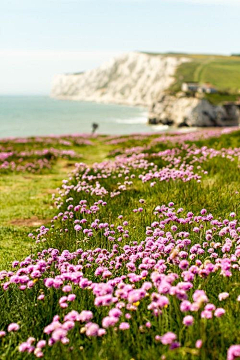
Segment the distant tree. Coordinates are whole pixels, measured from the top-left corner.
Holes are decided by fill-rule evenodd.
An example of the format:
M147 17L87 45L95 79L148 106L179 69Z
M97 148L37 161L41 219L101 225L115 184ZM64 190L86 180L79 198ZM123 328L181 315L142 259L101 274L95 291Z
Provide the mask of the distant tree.
M99 126L97 123L92 123L92 135L95 133Z

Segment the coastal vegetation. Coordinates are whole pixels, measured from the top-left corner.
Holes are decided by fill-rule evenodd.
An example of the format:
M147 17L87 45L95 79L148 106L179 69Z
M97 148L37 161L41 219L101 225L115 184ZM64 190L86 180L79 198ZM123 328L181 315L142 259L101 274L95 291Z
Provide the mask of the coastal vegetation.
M239 238L239 182L240 132L237 128L200 130L196 132L166 134L119 136L66 136L0 140L1 208L0 249L1 253L0 290L0 353L1 359L32 359L36 358L55 359L149 359L234 360L240 356L239 333Z
M240 61L239 57L235 56L199 55L183 55L190 59L190 62L182 63L175 72L175 83L169 89L174 93L181 91L181 83L186 82L209 83L218 89L218 94L205 94L205 96L213 105L221 104L226 101L236 101L240 96Z

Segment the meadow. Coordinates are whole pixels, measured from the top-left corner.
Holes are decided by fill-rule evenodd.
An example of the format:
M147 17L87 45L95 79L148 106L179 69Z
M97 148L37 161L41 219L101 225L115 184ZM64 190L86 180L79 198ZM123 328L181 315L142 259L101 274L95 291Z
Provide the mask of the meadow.
M191 61L181 64L176 72L174 84L170 87L170 91L174 93L181 91L181 84L184 82L188 82L209 83L218 89L218 94L205 94L205 97L212 103L216 105L221 104L227 101L236 101L239 99L240 67L240 58L236 56L227 56L205 55L187 55Z
M240 358L239 331L240 326L239 315L240 290L239 283L240 228L239 223L239 185L240 131L236 129L215 129L184 133L120 136L101 136L91 137L83 135L0 140L0 188L1 192L0 265L0 359L82 359L111 360L174 359L232 360Z

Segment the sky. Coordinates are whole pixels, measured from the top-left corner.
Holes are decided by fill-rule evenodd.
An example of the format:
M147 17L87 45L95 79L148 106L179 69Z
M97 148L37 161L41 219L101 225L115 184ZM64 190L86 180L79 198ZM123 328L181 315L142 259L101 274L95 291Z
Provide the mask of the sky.
M83 71L97 67L102 63L119 54L132 51L167 52L172 51L176 52L222 54L240 53L240 0L0 0L0 95L46 95L50 93L52 78L57 74Z

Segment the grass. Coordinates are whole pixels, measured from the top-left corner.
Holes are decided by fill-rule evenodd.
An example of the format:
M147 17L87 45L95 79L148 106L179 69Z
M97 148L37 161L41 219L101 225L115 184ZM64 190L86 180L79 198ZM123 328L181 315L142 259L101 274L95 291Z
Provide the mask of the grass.
M53 159L53 165L50 170L44 170L40 173L18 172L11 172L2 170L0 181L0 225L0 270L8 267L11 262L16 259L21 259L31 253L34 243L29 239L28 234L41 225L49 224L51 219L57 211L53 205L52 196L62 184L62 180L73 170L75 162L80 159L64 159L58 157ZM95 146L80 146L73 142L70 149L81 155L81 161L87 164L91 164L112 158L111 151L119 147L116 145L105 145L105 136L101 138L90 138ZM10 151L14 150L16 153L32 151L33 150L40 151L44 149L51 149L52 146L59 151L64 150L69 150L69 146L62 144L56 139L49 142L35 142L34 138L30 138L28 143L3 142L0 146L4 150ZM149 143L150 139L138 141L120 136L119 138L125 141L119 145L122 149L139 144L142 145ZM30 161L28 157L25 162ZM29 157L32 161L33 156ZM154 134L151 138L155 138Z
M201 84L209 83L218 90L218 94L205 94L204 97L215 105L223 104L225 102L234 102L238 100L240 96L240 60L239 56L229 56L196 54L176 53L170 53L163 54L157 53L145 53L152 56L165 56L184 57L189 59L190 61L181 64L176 70L174 83L170 86L169 91L170 93L175 94L181 90L181 86L183 82L197 82Z
M214 137L186 141L183 146L174 142L174 135L170 144L156 139L158 135L142 138L122 137L123 142L107 144L110 140L105 138L94 139L95 146L85 146L77 150L81 157L81 162L85 162L90 166L86 175L91 176L78 192L76 187L86 170L79 170L79 175L72 175L66 188L62 188L63 197L53 203L51 196L73 166L74 159L54 159L51 169L45 170L41 173L19 173L7 171L1 178L1 220L2 228L1 251L3 258L1 262L2 268L10 268L9 262L14 259L23 260L26 255L33 252L33 265L37 264L39 259L49 261L49 267L40 278L34 280L34 286L21 292L16 284L11 284L8 290L0 290L1 307L0 330L6 330L9 322L17 322L21 329L15 333L8 333L1 341L1 359L34 359L34 353L19 353L18 345L32 336L38 340L50 338L42 330L51 322L54 315L59 314L61 321L70 310L88 310L94 313L93 321L101 325L102 318L108 315L109 307L93 305L95 297L90 287L83 289L69 279L63 284L71 284L76 298L65 310L59 306L59 299L65 294L61 289L47 288L44 284L44 278L59 276L58 260L53 260L54 256L49 254L36 255L44 249L56 248L60 253L67 249L70 254L80 248L87 253L86 257L62 255L61 265L73 267L81 264L84 277L96 283L108 282L95 274L96 268L101 265L111 269L112 275L110 279L129 274L126 260L118 270L110 267L119 254L127 259L126 245L133 246L133 241L143 246L146 236L146 228L150 227L153 221L164 219L168 215L157 216L154 212L155 207L173 201L177 209L181 207L185 209L180 216L184 218L189 211L198 214L203 207L217 219L229 218L229 212L239 213L239 176L237 158L214 156L194 165L194 171L201 172L197 165L209 173L202 175L202 182L192 180L185 182L180 180L158 181L152 188L148 182L142 182L138 175L145 175L155 165L161 170L180 156L181 162L189 164L193 161L194 155L187 157L189 147L201 149L199 157L203 154L206 148L218 150L240 147L240 131ZM169 306L162 309L162 315L156 317L146 309L151 300L147 296L140 301L135 311L122 308L123 313L130 312L131 320L121 319L130 323L130 330L120 331L112 327L107 329L107 334L102 337L85 336L84 327L78 321L68 335L69 343L65 344L58 342L51 346L45 346L44 351L44 359L110 359L123 360L162 359L221 360L226 359L227 349L238 341L239 320L237 316L240 304L236 301L239 287L237 269L232 269L232 277L220 276L220 271L216 271L205 277L197 276L193 282L193 288L188 293L190 302L195 289L204 289L211 303L224 308L226 313L222 318L201 319L200 311L191 313L194 317L194 325L189 327L182 326L183 314L179 309L181 301L177 297L166 294L169 300ZM29 230L38 236L33 227L16 226L16 219L30 219L34 216L42 220L46 220L61 212L72 211L70 205L76 206L82 199L86 200L89 207L101 199L107 202L106 206L98 205L97 213L73 212L73 219L69 216L64 220L61 215L52 224L54 225L46 235L39 236L40 244L27 237ZM113 224L112 230L122 224L119 214L129 223L123 228L128 230L128 237L123 237L122 242L110 241L103 230L93 230L93 236L89 237L81 232L75 231L73 221L86 218L88 223L82 226L89 229L97 217L101 223ZM118 160L121 165L109 169L107 165L92 165L107 160L117 161L113 151L120 155L133 146L142 146L150 167L128 165ZM177 224L179 233L188 232L193 245L204 241L205 232L213 226L208 222L203 222L201 233L194 233L191 229L199 224ZM162 335L169 331L176 333L181 346L174 351L154 340L157 334ZM177 264L168 260L162 252L160 259L165 260L167 267L166 274L177 273L182 281L182 273ZM102 197L91 191L97 181L109 192ZM132 179L133 184L126 185L126 190L121 190L119 196L111 197L110 192L119 190L119 184ZM102 248L106 256L100 263L94 263L97 255L91 250ZM155 154L166 149L179 152L170 159ZM214 260L210 258L210 252L196 258L205 264ZM212 242L220 242L222 247L227 237L221 238L215 230ZM218 301L218 294L226 291L231 295L225 302ZM134 283L138 289L144 281L151 281L150 274L152 269L143 281ZM202 339L203 346L200 350L194 346L197 339ZM16 149L19 145L9 142L5 147ZM166 223L166 234L171 231L171 221ZM37 300L40 293L45 295L44 301ZM149 320L152 325L149 330L144 325ZM133 153L142 155L139 150L133 148ZM113 253L115 245L119 246L117 252ZM133 213L141 206L142 212ZM139 203L139 199L145 199L144 204ZM232 240L232 252L236 241ZM55 148L61 148L60 144L55 144ZM55 205L63 203L58 209ZM124 161L130 158L124 155ZM220 259L221 255L220 247L218 254ZM20 146L25 149L30 145ZM181 236L174 235L175 240ZM138 258L137 265L142 262ZM70 148L76 150L76 145ZM109 260L106 254L111 254Z
M21 259L32 252L33 242L29 239L28 234L39 226L49 224L56 211L53 205L52 196L62 184L62 181L74 167L75 162L80 159L63 159L60 157L53 159L53 165L50 170L44 170L40 173L18 172L11 172L2 170L0 181L0 210L0 270L8 266L15 259ZM81 159L87 164L104 160L107 156L110 146L101 145L101 149L97 146L91 146L91 151L89 151L89 146L79 146L73 143L70 149L81 155ZM41 143L36 142L32 138L28 143L13 143L10 141L1 145L8 151L13 150L17 153L24 151L50 149L53 144ZM70 146L66 146L56 141L53 148L60 150L68 150ZM94 143L98 144L98 140L93 139ZM30 161L28 157L25 162Z
M6 174L1 176L0 183L1 194L0 203L1 210L0 221L1 225L0 230L1 267L4 267L8 263L16 258L21 258L27 255L31 250L32 244L27 236L28 233L37 226L43 225L47 222L49 223L55 212L51 202L52 193L56 192L56 188L61 185L64 174L67 175L66 170L63 163L56 165L51 173L47 174L13 174Z
M181 84L184 82L210 83L219 90L219 94L211 94L206 96L212 103L217 104L223 103L225 101L235 101L239 98L240 82L240 60L238 57L208 56L187 55L191 61L180 65L176 71L174 84L168 89L172 92L175 93L181 90Z

